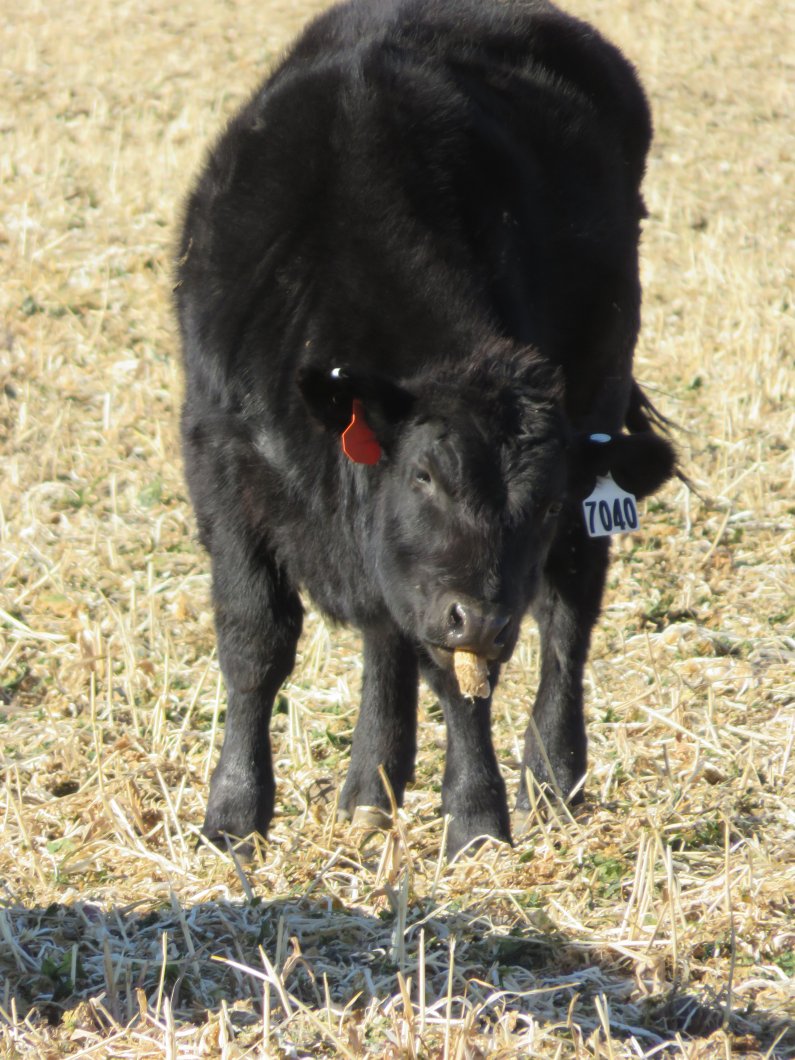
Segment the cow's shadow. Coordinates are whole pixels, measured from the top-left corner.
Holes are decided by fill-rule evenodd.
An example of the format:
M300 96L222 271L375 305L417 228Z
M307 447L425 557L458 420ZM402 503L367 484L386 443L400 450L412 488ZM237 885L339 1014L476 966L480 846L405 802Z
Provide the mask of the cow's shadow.
M337 1013L363 1011L377 998L387 1008L392 997L401 1006L398 970L410 979L411 1000L416 1001L421 959L427 1004L444 1014L449 988L451 940L456 939L453 994L465 993L482 1029L501 1018L507 1006L517 1018L547 1025L569 1020L571 1032L588 1039L611 1006L637 990L631 970L600 963L592 952L557 930L499 931L483 910L420 907L385 887L383 911L375 916L349 904L309 895L271 901L210 901L183 908L175 899L157 911L123 907L104 909L87 901L33 908L11 903L0 906L0 926L6 944L0 948L5 1020L13 1010L15 1019L74 1025L88 1021L94 1033L162 1018L165 1003L175 1024L206 1022L206 1013L222 1009L234 1033L253 1033L262 1026L263 990L269 990L272 1021L284 1020L284 993L291 1011L324 1009L330 1002ZM637 1004L631 1024L610 1020L615 1038L634 1038L645 1050L709 1036L726 1022L726 999L674 988ZM792 1056L795 1049L795 1021L733 1006L726 1027L736 1035L753 1037L770 1057ZM401 916L407 926L400 942Z

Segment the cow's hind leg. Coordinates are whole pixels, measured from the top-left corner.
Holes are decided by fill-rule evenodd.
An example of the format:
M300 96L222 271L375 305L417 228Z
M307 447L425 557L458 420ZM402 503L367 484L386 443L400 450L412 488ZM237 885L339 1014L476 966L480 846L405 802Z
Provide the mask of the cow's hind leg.
M444 671L430 662L423 669L423 676L439 700L445 716L447 739L445 767L442 783L442 812L450 817L447 834L447 856L451 857L478 836L491 836L507 842L511 841L510 826L505 787L493 748L491 729L491 699L469 698L460 693L456 678L451 671ZM496 683L499 667L491 667L492 686Z
M576 790L585 774L587 742L583 706L583 674L593 626L599 614L609 555L608 538L589 539L581 521L575 520L557 539L546 563L541 587L533 609L539 628L541 644L541 668L540 681L530 722L526 730L523 763L523 773L517 805L520 810L528 810L527 770L531 770L536 782L567 798L575 791L574 801L581 799L582 789Z
M228 699L223 745L219 761L212 777L203 833L217 843L225 836L244 837L255 831L265 836L273 813L274 783L269 732L269 724L275 695L293 667L303 613L299 597L267 549L255 546L243 533L218 519L212 533L211 547L214 607L220 665L225 680Z
M379 765L383 768L398 805L402 804L405 787L413 775L416 746L416 725L418 670L416 653L412 644L394 628L364 631L364 666L360 712L355 728L349 769L340 798L339 812L342 819L350 818L358 806L385 812L390 808L390 801L379 771Z

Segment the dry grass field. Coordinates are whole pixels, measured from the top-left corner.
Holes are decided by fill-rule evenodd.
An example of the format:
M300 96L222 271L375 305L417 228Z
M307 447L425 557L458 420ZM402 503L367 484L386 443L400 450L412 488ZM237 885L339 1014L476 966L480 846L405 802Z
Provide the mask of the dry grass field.
M680 425L676 438L694 491L676 481L645 506L641 532L616 543L608 597L587 673L591 760L586 804L572 817L561 805L537 806L511 850L494 844L452 867L439 859L443 726L431 699L423 698L418 776L392 831L363 833L335 822L333 794L344 775L362 667L355 638L309 614L298 666L280 698L273 733L279 785L273 833L250 865L196 843L224 715L211 623L207 559L198 546L181 472L176 425L182 385L170 305L171 251L180 204L208 142L320 1L316 0L83 0L77 5L0 0L0 453L0 1054L5 1057L539 1057L794 1057L795 1053L795 356L790 265L795 258L791 35L793 9L772 0L572 0L566 5L616 39L639 68L652 100L657 133L646 181L645 304L637 372L662 410ZM518 744L538 665L536 633L530 624L495 699L496 746L511 793L518 786Z

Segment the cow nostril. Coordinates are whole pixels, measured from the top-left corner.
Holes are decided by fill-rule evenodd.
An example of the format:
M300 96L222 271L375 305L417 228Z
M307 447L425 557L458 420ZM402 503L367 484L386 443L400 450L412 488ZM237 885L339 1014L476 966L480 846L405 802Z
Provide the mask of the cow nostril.
M485 606L470 605L465 602L457 601L448 605L445 615L446 627L446 643L451 650L467 650L477 654L492 657L501 652L508 637L511 620L511 616L505 612L496 612Z

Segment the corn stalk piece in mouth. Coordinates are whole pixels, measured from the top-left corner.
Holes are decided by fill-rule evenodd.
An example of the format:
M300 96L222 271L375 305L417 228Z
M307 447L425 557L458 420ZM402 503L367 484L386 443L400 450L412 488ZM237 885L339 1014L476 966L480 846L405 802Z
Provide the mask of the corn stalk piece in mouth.
M453 665L461 694L471 698L487 698L491 691L490 687L487 660L473 653L462 650L453 651Z

